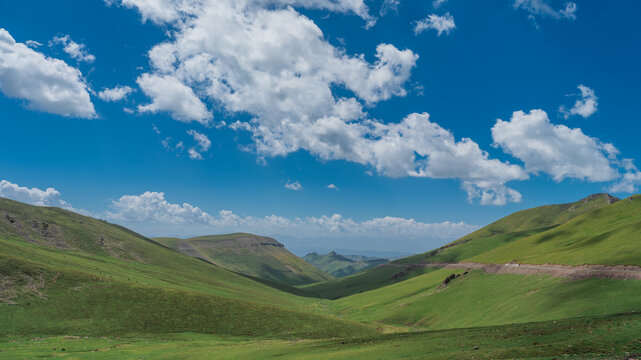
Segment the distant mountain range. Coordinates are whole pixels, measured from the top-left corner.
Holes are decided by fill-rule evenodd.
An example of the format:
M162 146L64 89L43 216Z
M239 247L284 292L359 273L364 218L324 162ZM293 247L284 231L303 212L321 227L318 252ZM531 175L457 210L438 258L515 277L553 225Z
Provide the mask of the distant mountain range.
M389 262L389 259L369 257L361 255L341 255L333 251L321 256L315 252L310 253L303 257L303 260L328 273L338 278L348 276L363 270L387 263Z

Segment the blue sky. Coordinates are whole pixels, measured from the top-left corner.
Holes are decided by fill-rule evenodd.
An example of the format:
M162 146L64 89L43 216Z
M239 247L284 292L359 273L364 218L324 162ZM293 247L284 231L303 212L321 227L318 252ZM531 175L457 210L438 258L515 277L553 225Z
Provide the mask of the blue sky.
M623 198L638 190L641 178L633 160L641 158L637 139L641 129L637 107L641 91L639 2L512 0L474 2L303 0L238 1L220 0L133 0L48 2L27 0L0 3L0 122L0 195L36 204L67 207L128 226L149 236L170 235L184 236L232 231L252 231L276 236L297 253L341 249L362 252L417 252L431 249L512 212L539 205L573 201L605 190Z

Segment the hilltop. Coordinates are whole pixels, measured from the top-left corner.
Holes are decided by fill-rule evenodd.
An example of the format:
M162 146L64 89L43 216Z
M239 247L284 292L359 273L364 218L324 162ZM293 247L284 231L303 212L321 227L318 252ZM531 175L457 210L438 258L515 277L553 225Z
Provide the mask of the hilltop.
M369 268L384 264L389 262L389 259L367 257L362 255L341 255L333 251L321 256L315 252L310 253L303 257L303 260L328 273L339 278L347 276Z
M232 234L203 236L186 239L170 238L158 238L154 240L168 247L181 252L187 255L207 261L235 272L288 285L299 285L334 279L331 275L312 266L286 249L283 244L272 238L245 233L236 233Z

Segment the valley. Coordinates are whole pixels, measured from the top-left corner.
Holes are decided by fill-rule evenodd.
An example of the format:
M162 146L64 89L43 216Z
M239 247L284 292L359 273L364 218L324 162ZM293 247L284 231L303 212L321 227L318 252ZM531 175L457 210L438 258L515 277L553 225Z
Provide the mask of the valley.
M452 243L426 253L379 264L337 279L290 253L274 239L244 233L188 239L161 238L151 240L119 226L56 208L36 207L0 198L0 334L0 350L6 359L59 354L64 346L66 356L116 358L138 353L160 358L170 358L175 350L190 358L207 358L211 353L222 359L243 353L254 358L284 357L289 358L356 358L391 352L401 358L459 358L488 357L620 356L640 352L641 299L641 254L637 245L641 239L641 197L635 196L619 201L603 193L573 203L530 209L508 216ZM613 328L617 328L618 336L594 335ZM447 339L462 336L471 338L458 344ZM329 254L349 264L339 254ZM604 349L606 338L613 346ZM398 345L405 350L396 354Z

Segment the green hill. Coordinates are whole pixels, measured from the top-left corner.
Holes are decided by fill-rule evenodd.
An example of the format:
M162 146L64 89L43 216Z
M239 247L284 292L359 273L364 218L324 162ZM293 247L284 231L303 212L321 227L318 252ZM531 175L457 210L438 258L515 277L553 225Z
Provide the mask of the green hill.
M275 240L244 234L188 239L160 239L165 246L121 227L59 209L31 206L0 198L0 351L3 358L29 358L64 355L75 358L165 357L210 358L214 352L218 358L426 358L562 358L627 358L641 351L639 332L641 325L641 281L592 278L579 280L538 274L520 275L470 270L460 264L451 269L429 266L429 262L505 262L579 264L641 264L641 195L619 201L601 193L575 203L542 207L515 213L435 251L363 270L356 274L295 289L281 283L236 273L209 262L199 242L237 250L239 241L250 249L264 247L282 249ZM174 250L189 245L201 260ZM335 300L314 299L310 293ZM334 254L340 261L354 260ZM250 245L260 241L271 245Z
M36 207L0 198L0 334L25 334L36 335L53 334L114 335L189 332L279 337L318 337L345 336L352 333L369 334L375 332L371 327L339 319L315 305L316 300L291 294L252 280L219 267L182 254L121 227L56 208Z
M411 264L435 262L458 262L529 236L543 232L558 226L574 218L596 209L606 207L620 200L608 194L594 194L576 202L543 206L520 211L505 217L451 243L434 250L418 255L396 260L394 263L405 264Z
M484 262L508 262L514 260L520 263L526 263L537 264L550 263L574 265L591 264L622 265L641 265L641 195L636 195L604 207L598 208L575 218L555 228L523 238L506 245L467 259L471 261Z
M297 285L318 282L333 279L331 275L307 263L287 250L281 243L272 238L243 233L206 236L187 239L167 238L158 238L154 240L168 247L190 256L202 259L235 272L288 285Z
M562 225L573 219L586 218L585 222L600 209L617 209L619 205L629 200L622 201L607 194L594 194L576 202L571 203L543 206L516 212L440 248L420 254L391 261L398 268L373 268L342 279L334 280L308 286L304 288L326 298L333 299L359 293L402 281L423 274L426 270L412 266L428 263L454 263L464 261L490 262L494 263L507 262L518 258L516 253L501 251L505 249L515 249L504 246L538 234L542 235L557 228L564 232ZM494 255L483 256L483 255L495 249ZM582 232L577 232L577 236L581 237ZM529 254L539 253L532 250ZM523 248L525 252L530 250ZM566 230L575 231L579 229Z
M339 278L354 274L360 271L374 267L383 264L388 263L389 259L376 258L372 258L364 256L354 255L340 255L333 251L324 255L320 255L315 252L307 254L303 259L303 260L328 273Z
M641 312L641 281L591 278L577 281L543 275L490 274L478 270L454 269L434 269L430 272L388 286L342 298L331 303L333 310L344 318L366 323L383 324L394 326L408 326L418 330L425 329L446 329L477 326L484 326L552 320L582 316L610 315L631 312ZM444 280L451 274L461 274L445 285Z

